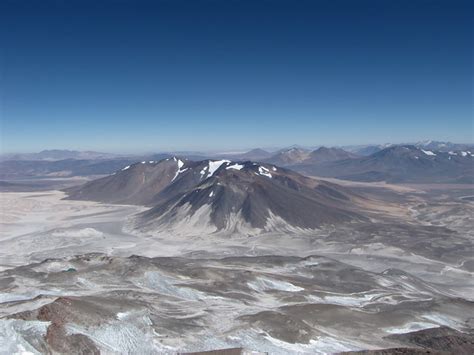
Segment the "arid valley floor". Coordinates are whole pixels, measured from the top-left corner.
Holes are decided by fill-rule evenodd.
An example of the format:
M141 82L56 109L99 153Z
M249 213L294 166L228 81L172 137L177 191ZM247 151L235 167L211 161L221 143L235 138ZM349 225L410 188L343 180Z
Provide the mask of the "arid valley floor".
M73 353L174 353L238 347L273 354L301 353L308 354L395 348L427 349L468 354L473 350L474 306L474 220L473 185L396 185L337 181L367 198L366 211L371 220L329 226L313 231L303 230L290 233L265 233L257 236L213 234L209 235L152 235L128 231L129 219L145 207L64 200L64 193L56 190L0 193L0 236L0 354Z

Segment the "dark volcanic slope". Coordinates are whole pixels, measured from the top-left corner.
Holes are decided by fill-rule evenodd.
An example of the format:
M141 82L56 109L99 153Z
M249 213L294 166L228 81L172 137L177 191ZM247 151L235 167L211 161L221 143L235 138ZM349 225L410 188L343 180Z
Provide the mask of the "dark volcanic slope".
M470 151L442 152L425 150L412 146L393 146L366 157L336 161L319 164L302 164L291 167L297 171L312 175L338 178L359 181L415 182L422 183L474 183L474 157Z
M151 205L159 201L162 195L167 195L165 190L181 173L179 186L177 189L192 186L197 183L202 176L197 176L189 172L195 173L197 169L189 169L189 166L196 167L196 163L179 158L174 157L158 161L144 161L127 166L118 171L112 175L86 183L85 185L73 187L65 190L69 199L90 200L101 202L124 204ZM183 175L187 177L184 180Z
M177 225L186 220L195 217L193 222L186 223L188 228L196 227L194 222L221 230L232 230L239 226L271 230L277 227L287 226L303 228L314 228L327 223L331 224L363 218L356 211L354 201L360 197L337 185L308 178L289 170L266 164L259 164L250 162L236 163L225 160L218 161L206 160L197 162L176 158L172 158L158 162L142 162L123 169L113 175L90 182L82 186L66 189L70 199L92 200L111 203L147 205L154 207L141 215L137 222L137 228L156 229Z
M271 157L265 160L265 162L282 166L289 167L299 164L316 164L347 159L358 158L356 154L348 152L339 148L333 148L321 147L313 151L305 150L307 149L294 148L283 150Z
M339 148L333 148L321 147L316 150L312 151L309 156L303 163L320 163L340 160L347 159L357 158L358 155L351 153Z
M287 166L304 162L308 158L311 151L305 149L297 148L291 148L282 150L277 153L271 157L265 160L266 163L275 164L281 166Z
M242 154L233 156L233 160L248 161L246 160L255 161L260 161L264 159L270 158L273 154L271 153L259 148L256 148Z
M166 153L160 153L156 154L143 156L134 156L118 158L96 159L68 159L49 161L51 160L6 160L0 161L0 179L5 180L18 180L38 178L63 177L82 176L105 175L111 174L124 167L143 161L152 161L156 162L166 158L171 158L174 154ZM206 158L190 153L185 155L187 159L201 160Z
M85 176L109 174L125 166L137 161L136 159L128 158L116 158L118 159L90 160L83 160L69 159L56 161L34 160L36 161L16 160L0 161L0 178L6 180L23 179L62 176Z
M183 215L182 211L186 210L188 214L193 214L202 209L210 214L210 223L220 229L232 229L242 222L253 228L275 227L266 225L272 223L285 222L295 227L306 228L314 228L326 223L335 223L347 221L360 217L350 209L354 206L350 199L356 196L336 185L323 182L317 182L285 169L248 162L240 164L225 163L209 178L203 181L193 189L177 194L169 200L144 213L141 221L145 223L158 221L165 224L176 221Z

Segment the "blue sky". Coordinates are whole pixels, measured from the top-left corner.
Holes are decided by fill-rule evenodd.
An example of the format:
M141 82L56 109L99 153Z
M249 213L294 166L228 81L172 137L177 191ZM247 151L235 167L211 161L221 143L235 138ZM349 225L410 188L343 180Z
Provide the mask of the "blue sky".
M472 91L472 9L468 1L406 0L249 1L126 1L42 1L23 0L0 2L0 49L1 139L3 152L35 151L52 148L83 149L118 152L134 152L168 150L209 150L292 145L338 145L383 142L405 142L429 139L469 142L473 140Z

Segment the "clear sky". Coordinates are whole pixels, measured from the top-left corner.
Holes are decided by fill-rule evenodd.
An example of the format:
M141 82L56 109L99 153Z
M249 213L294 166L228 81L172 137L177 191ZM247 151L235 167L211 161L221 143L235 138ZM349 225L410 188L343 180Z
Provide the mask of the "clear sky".
M292 145L336 145L383 142L405 142L429 139L469 142L473 140L472 6L469 1L440 0L292 0L284 1L242 0L92 1L6 0L0 2L0 85L1 145L4 152L36 151L51 148L130 152L169 150L205 150Z

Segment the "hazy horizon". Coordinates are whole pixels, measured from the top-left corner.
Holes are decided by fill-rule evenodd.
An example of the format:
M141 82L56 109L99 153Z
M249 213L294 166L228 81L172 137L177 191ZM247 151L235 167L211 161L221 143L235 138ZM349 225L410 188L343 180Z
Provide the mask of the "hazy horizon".
M131 150L131 151L87 149L75 148L49 147L37 150L11 151L6 151L0 150L1 155L39 153L45 151L66 151L89 152L123 155L135 155L159 153L198 153L231 154L244 153L254 149L262 149L270 152L274 152L282 149L294 147L300 147L306 149L310 149L320 147L326 147L330 148L334 147L341 148L348 147L380 145L387 145L391 144L396 145L407 145L425 142L444 142L456 144L473 144L470 142L461 142L442 140L421 139L416 141L408 142L374 142L355 144L311 144L305 145L296 143L284 145L260 146L250 146L238 148L234 147L227 148L203 149L163 149L159 148L146 150Z

